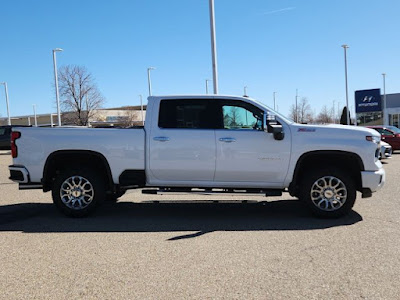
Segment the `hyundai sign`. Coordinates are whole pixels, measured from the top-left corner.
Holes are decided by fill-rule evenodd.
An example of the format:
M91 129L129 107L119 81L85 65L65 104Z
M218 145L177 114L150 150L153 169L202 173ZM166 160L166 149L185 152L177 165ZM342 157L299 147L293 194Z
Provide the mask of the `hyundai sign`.
M355 93L356 111L357 113L370 112L382 111L382 105L380 89L372 89L368 90L364 90L356 91Z

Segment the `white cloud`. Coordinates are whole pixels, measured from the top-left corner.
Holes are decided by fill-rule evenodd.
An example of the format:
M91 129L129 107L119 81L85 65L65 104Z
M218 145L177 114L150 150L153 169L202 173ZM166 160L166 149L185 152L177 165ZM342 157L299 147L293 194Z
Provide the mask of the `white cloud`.
M296 8L294 7L286 7L288 8L284 8L276 10L265 12L261 15L268 15L277 13L282 12L293 10Z

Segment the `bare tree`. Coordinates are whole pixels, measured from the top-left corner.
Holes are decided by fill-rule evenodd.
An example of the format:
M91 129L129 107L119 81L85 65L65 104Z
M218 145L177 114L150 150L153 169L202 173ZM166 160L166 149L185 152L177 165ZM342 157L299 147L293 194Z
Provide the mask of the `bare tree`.
M89 119L93 117L95 110L101 108L105 101L99 90L91 73L83 66L71 65L61 67L58 71L61 106L63 111L69 113L64 116L64 121L78 125L87 125Z
M293 120L294 121L299 120L299 108L298 106L296 111L296 107L295 104L292 104L290 108L289 114L289 118Z
M325 124L332 123L333 123L333 115L332 110L329 110L326 105L324 105L321 111L318 115L316 121L316 122Z
M299 119L298 119L300 123L309 123L313 121L313 112L312 112L310 104L308 102L307 97L306 99L305 97L301 99L298 105L298 115Z
M137 110L132 109L128 109L127 108L126 113L122 118L122 122L121 122L123 127L130 127L140 125L142 125L141 114L141 112Z
M307 98L303 97L300 101L297 106L297 110L296 112L296 107L293 103L290 109L289 116L292 120L296 121L296 119L298 123L309 123L313 122L314 116L313 112Z

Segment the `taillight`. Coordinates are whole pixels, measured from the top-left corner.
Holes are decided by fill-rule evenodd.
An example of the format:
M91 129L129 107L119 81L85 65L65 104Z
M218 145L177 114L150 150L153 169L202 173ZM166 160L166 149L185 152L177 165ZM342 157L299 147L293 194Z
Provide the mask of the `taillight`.
M13 158L16 158L18 155L18 149L16 144L15 141L21 137L21 133L17 131L11 133L11 154Z

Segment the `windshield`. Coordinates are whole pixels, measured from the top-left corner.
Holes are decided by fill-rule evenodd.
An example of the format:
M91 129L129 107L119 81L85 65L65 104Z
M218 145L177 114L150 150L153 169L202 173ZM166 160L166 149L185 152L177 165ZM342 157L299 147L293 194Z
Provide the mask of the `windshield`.
M394 132L394 133L399 134L400 134L400 129L394 126L387 126L387 128Z

